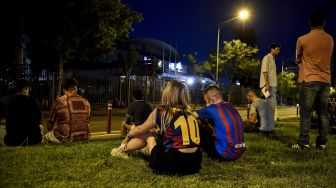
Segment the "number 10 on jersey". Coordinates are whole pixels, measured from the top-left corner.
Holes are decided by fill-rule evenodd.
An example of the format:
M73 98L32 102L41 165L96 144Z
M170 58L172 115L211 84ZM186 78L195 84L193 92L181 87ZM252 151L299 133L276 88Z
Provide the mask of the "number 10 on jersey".
M199 129L197 121L194 116L190 115L189 115L186 120L185 116L181 115L174 123L174 127L176 128L181 127L182 137L183 141L183 145L188 145L190 144L190 140L195 143L199 145L200 141Z

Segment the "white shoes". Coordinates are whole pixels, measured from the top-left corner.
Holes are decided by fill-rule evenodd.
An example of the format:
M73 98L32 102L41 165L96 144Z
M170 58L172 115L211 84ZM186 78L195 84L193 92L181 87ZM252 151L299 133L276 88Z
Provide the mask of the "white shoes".
M121 146L117 148L113 148L111 151L111 155L114 157L125 159L129 159L129 158L128 154L124 151L124 146Z

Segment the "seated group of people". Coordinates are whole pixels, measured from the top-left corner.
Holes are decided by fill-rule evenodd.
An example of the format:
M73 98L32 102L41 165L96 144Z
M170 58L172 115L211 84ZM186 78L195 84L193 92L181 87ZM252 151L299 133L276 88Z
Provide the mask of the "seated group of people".
M250 90L247 97L251 105L251 116L245 123L236 109L222 99L221 89L216 85L209 85L204 92L204 100L208 105L194 112L190 107L190 98L189 91L186 85L179 81L169 81L162 94L161 105L153 110L151 104L144 101L141 90L134 90L133 95L133 102L129 105L125 120L121 127L121 135L125 137L119 148L112 148L111 154L116 157L129 158L128 153L135 150L147 149L149 157L149 165L156 174L190 174L197 173L201 168L202 155L201 148L209 157L221 161L230 161L238 159L244 151L245 146L244 139L244 124L246 130L256 130L252 128L256 122L260 123L258 128L260 132L271 133L274 128L273 110L269 108L268 102L257 97L254 91ZM59 143L73 141L88 140L90 133L89 121L91 116L91 106L86 99L77 94L78 83L75 79L69 78L64 81L63 88L64 95L57 98L51 108L47 124L48 133L44 134L41 124L42 114L40 106L36 99L29 96L30 86L28 80L20 80L15 83L16 93L0 102L0 112L1 122L6 126L0 126L0 144L8 146L18 146L52 142Z
M206 88L204 92L204 99L207 105L196 111L192 111L189 105L190 101L189 91L184 83L177 81L170 81L165 88L162 94L161 105L151 111L148 103L141 100L143 98L134 98L136 104L131 103L130 108L126 115L126 120L122 124L122 136L126 136L119 147L111 149L111 156L122 158L129 158L129 153L136 150L144 150L148 152L149 161L149 165L155 173L162 174L190 174L197 173L201 168L201 163L202 159L201 148L210 158L222 161L230 161L238 159L244 151L245 146L244 139L244 129L251 131L256 131L270 135L274 129L274 117L271 117L274 112L269 103L265 100L258 98L256 94L253 90L249 90L247 96L248 100L251 104L251 116L247 121L243 122L241 117L237 110L229 104L223 101L221 90L217 85L211 85ZM130 125L131 119L138 123ZM145 113L139 114L138 110ZM145 107L140 107L141 103ZM135 104L138 108L134 108ZM272 121L268 121L269 117Z
M67 78L63 84L63 89L64 95L57 98L53 104L50 111L47 123L47 133L43 135L42 118L42 111L40 105L36 99L29 95L30 89L31 89L29 81L25 80L17 80L15 83L15 94L11 96L2 99L0 103L0 117L1 121L0 132L0 145L9 146L15 146L32 145L40 143L47 143L51 142L58 143L73 141L87 140L89 138L90 130L89 122L91 115L91 107L89 101L77 94L77 90L78 82L72 78Z

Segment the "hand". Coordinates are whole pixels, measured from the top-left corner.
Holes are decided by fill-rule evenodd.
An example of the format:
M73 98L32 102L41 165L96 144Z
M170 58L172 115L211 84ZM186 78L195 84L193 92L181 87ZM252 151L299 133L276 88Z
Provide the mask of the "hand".
M127 144L131 139L132 138L128 133L125 138L122 142L122 144L127 145Z
M125 149L127 144L129 140L126 140L126 138L122 141L121 146L125 147L122 149L125 150L127 149Z
M53 124L49 123L47 123L47 129L48 131L52 131L53 129Z

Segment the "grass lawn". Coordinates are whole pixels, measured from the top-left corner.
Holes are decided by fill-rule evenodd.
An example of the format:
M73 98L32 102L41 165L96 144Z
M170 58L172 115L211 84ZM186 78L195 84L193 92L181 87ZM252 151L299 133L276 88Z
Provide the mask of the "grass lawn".
M0 147L0 187L162 187L269 187L336 187L336 135L330 135L326 150L322 151L312 148L308 151L294 151L286 146L296 141L298 134L298 120L282 120L276 130L276 137L273 141L256 134L246 133L245 140L247 147L246 151L241 158L233 162L219 162L211 160L204 153L203 158L202 169L198 174L180 177L168 176L160 176L153 174L148 166L147 161L138 156L126 160L111 157L110 152L112 148L120 144L121 139L97 140L83 143L74 143L59 145L43 145L27 147ZM315 141L316 130L311 130L311 142Z

